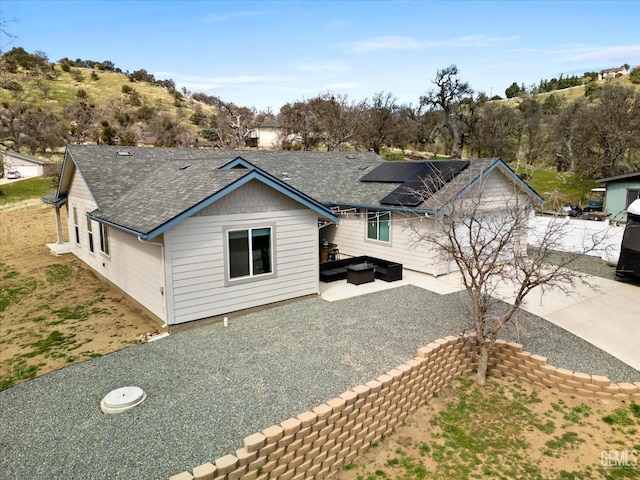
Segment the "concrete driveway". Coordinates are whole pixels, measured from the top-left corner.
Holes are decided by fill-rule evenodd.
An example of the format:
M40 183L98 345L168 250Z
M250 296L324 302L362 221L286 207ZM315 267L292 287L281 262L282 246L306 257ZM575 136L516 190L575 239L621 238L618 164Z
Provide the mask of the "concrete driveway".
M579 286L575 293L568 295L558 289L542 292L538 289L530 294L524 309L574 334L638 370L640 370L640 313L638 309L640 301L640 286L589 276L587 281L596 287Z

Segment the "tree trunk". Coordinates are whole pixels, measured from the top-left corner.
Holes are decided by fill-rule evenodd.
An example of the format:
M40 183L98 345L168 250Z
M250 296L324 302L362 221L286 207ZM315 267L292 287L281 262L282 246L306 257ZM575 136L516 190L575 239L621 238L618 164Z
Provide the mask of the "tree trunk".
M485 342L480 343L480 351L477 370L477 376L476 381L477 385L482 386L486 385L486 379L488 367L489 349Z

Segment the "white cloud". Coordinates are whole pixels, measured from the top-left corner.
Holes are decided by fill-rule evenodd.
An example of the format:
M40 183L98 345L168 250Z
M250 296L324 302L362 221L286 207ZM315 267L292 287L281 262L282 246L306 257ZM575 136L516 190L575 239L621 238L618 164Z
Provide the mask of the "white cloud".
M230 13L220 15L216 14L211 14L205 18L205 23L218 23L240 18L253 17L263 15L259 12L241 11L240 12Z
M406 50L425 49L445 47L480 47L491 46L503 43L510 43L518 40L518 36L502 37L492 37L484 35L469 35L460 37L433 41L425 41L405 36L381 36L360 41L344 43L340 45L347 53L365 53L384 50Z
M422 48L422 44L411 37L399 36L380 36L369 39L360 41L344 43L342 46L348 53L364 53L382 50L405 50Z
M362 84L358 82L338 82L334 83L329 83L324 86L325 89L334 91L349 90L353 90L362 87Z
M580 45L564 49L558 51L556 62L566 62L584 64L594 64L599 65L610 62L617 62L614 66L620 66L616 64L618 63L622 64L628 62L636 61L640 59L640 45L616 46L592 46Z
M193 91L206 91L216 89L251 88L267 88L280 86L293 83L299 80L297 77L293 76L246 75L222 77L192 76L187 76L169 72L159 72L153 75L161 77L172 78L177 84L182 85Z
M552 48L540 49L511 49L507 53L521 57L531 59L538 58L556 64L568 66L568 65L579 66L586 68L597 68L604 65L609 65L612 67L617 67L625 63L631 64L640 60L640 45L624 45L602 46L583 44L563 44Z
M325 72L329 72L333 73L342 72L349 70L347 63L342 61L336 61L334 62L317 62L319 63L304 62L298 63L295 67L297 71L304 72L310 72L314 73Z

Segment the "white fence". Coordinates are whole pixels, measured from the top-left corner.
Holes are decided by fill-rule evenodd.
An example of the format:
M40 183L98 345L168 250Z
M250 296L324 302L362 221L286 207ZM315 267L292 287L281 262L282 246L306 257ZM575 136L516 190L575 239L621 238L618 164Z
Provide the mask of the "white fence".
M547 230L559 224L553 222L562 222L562 236L559 240L560 244L558 250L575 253L585 253L593 256L597 256L610 263L616 262L619 255L624 230L624 226L618 226L610 225L608 221L599 221L583 220L578 218L562 217L532 216L529 222L528 244L535 247L540 245L540 239Z

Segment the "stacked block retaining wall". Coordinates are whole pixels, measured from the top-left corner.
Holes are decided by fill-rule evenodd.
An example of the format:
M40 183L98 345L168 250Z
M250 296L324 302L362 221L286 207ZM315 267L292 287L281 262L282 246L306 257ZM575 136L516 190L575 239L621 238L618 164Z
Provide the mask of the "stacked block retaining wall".
M243 446L235 452L171 477L170 480L258 480L277 479L288 480L323 479L334 475L344 465L352 462L372 445L380 440L456 377L471 373L477 364L475 350L469 338L450 336L420 348L416 357L369 382L355 387L321 405L246 437ZM492 350L489 366L490 372L511 375L541 387L555 388L570 394L600 398L640 400L640 382L614 384L606 377L574 372L548 365L546 358L523 351L523 345L498 341Z

